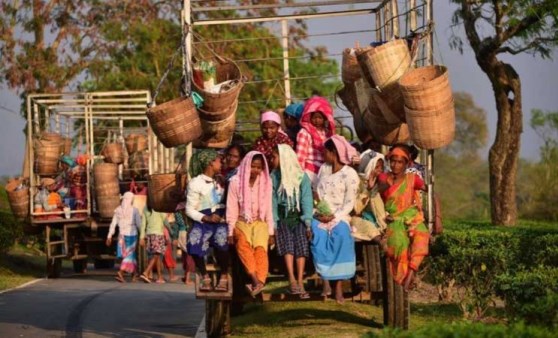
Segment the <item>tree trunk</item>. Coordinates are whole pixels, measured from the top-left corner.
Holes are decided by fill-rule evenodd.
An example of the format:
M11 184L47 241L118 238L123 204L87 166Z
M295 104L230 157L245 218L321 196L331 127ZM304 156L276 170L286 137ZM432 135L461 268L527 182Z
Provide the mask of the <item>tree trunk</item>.
M488 74L495 95L498 118L497 123L496 137L489 154L490 191L491 205L491 220L494 225L503 225L508 226L515 225L517 218L516 187L517 166L520 148L520 138L523 126L522 115L521 85L519 76L511 66L500 61L494 56L480 67Z

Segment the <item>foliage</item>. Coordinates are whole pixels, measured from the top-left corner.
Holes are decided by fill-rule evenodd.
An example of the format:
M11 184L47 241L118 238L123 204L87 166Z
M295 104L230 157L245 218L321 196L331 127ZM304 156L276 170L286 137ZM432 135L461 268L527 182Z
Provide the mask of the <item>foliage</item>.
M498 276L496 294L504 299L508 315L511 320L524 320L529 323L554 327L558 327L558 267L551 268L544 266L540 266L530 270L522 271L514 273L508 273Z
M492 223L502 225L514 225L517 219L516 186L517 168L520 146L520 137L523 127L522 114L522 94L520 77L511 65L501 60L501 54L512 54L529 53L543 57L550 57L551 51L558 42L558 1L554 0L529 1L523 0L482 0L478 1L450 0L459 5L453 16L454 27L463 27L469 44L481 69L486 73L492 85L498 113L496 137L489 154L491 213ZM453 34L449 45L463 52L463 39L457 34Z
M22 230L19 223L18 223L13 216L9 206L6 190L3 186L0 186L0 253L6 252L15 243L16 239L20 235Z

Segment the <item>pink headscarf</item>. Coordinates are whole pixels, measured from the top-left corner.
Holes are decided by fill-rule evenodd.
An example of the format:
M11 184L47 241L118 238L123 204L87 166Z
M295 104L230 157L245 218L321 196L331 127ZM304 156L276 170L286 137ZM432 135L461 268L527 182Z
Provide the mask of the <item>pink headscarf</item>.
M300 122L301 127L308 131L312 138L313 143L315 148L323 151L323 145L320 141L321 138L319 136L316 128L312 124L310 120L312 113L318 111L322 113L326 118L326 132L327 138L335 134L335 122L333 116L333 112L332 108L327 99L318 96L314 96L306 101Z
M352 163L353 157L358 156L358 152L356 150L343 136L339 135L333 135L330 139L333 141L339 155L339 159L342 163L347 165Z
M267 121L272 121L278 124L279 125L281 125L281 120L280 115L273 111L267 111L262 114L261 115L261 121L260 123L262 124Z
M247 223L253 222L252 215L252 197L250 193L250 176L252 160L255 155L260 154L263 158L264 167L257 182L258 186L258 197L265 200L260 200L259 209L259 215L260 219L265 220L271 206L272 190L272 182L269 173L268 166L265 155L257 151L250 151L241 162L238 168L238 174L240 192L239 196L239 200L241 208L240 213Z

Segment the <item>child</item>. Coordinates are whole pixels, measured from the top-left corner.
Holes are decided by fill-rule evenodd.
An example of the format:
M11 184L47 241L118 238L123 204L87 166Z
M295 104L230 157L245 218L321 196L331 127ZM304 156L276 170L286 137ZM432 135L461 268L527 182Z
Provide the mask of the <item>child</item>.
M288 145L280 144L273 150L271 165L273 169L271 176L273 184L273 215L276 226L278 255L284 256L290 283L290 294L299 294L301 299L306 299L310 297L303 287L303 276L306 259L309 255L309 246L308 241L311 236L311 225L313 209L313 200L310 180L299 165L295 152ZM296 258L297 278L295 279L293 264L293 258Z
M333 111L329 103L325 98L317 96L313 96L305 104L300 123L302 128L297 135L297 146L296 151L299 163L311 180L314 188L317 181L317 175L321 166L324 162L324 144L325 140L335 134L335 123L333 117Z
M292 103L286 107L283 114L287 134L293 143L294 144L293 148L297 147L296 146L296 141L297 135L301 128L300 123L301 116L304 109L304 103Z
M230 182L227 203L227 222L229 226L229 243L233 243L233 238L240 259L253 283L245 286L250 293L254 297L263 290L268 272L268 261L267 250L268 244L274 244L274 225L272 209L272 185L266 160L262 153L251 150L241 162L238 174L233 177Z
M221 172L221 158L214 149L206 149L195 152L190 163L190 173L193 178L188 184L186 195L186 214L193 222L192 226L188 235L187 251L193 258L202 279L199 287L199 291L213 291L212 281L207 271L204 259L208 252L209 246L213 246L216 259L221 271L219 282L215 287L215 291L228 292L228 270L229 262L227 236L228 231L227 226L223 219L225 212L223 201L224 189L215 179L216 175Z
M372 241L380 244L382 235L383 235L387 226L385 221L386 215L384 205L382 200L375 185L377 178L384 170L384 155L367 149L361 156L361 160L358 171L361 180L357 197L354 208L355 214L351 219L351 225L353 228L353 237L363 240Z
M133 205L134 194L130 192L126 192L123 196L120 206L116 208L109 230L106 241L106 245L110 247L112 243L112 238L115 232L116 225L119 229L118 244L118 252L122 259L119 270L115 279L121 283L125 282L123 272L133 275L132 280L135 280L137 275L135 275L137 267L136 252L138 228L141 226L141 218L139 212Z
M261 116L261 128L262 136L258 138L254 144L253 150L260 152L264 154L268 163L271 161L271 154L274 147L279 144L287 144L292 147L293 143L284 131L281 130L281 120L279 115L272 111L266 111Z
M166 283L162 276L162 265L160 257L166 252L166 240L164 235L164 231L166 220L166 214L151 209L148 202L144 210L140 232L140 246L145 247L146 245L147 252L151 257L145 270L139 277L147 283L152 283L148 276L155 266L158 276L156 283Z
M166 240L166 249L163 258L163 264L164 268L168 271L169 277L169 282L174 282L179 279L175 275L176 261L174 257L174 254L178 236L178 230L176 222L174 217L174 213L168 213L167 216L167 223L165 223L164 233Z

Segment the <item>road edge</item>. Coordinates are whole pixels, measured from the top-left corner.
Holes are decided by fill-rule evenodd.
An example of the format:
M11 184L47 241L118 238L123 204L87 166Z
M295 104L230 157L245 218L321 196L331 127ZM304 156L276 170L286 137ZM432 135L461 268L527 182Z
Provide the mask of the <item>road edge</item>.
M0 291L0 295L9 292L14 291L18 289L24 288L28 286L32 285L40 281L45 280L45 278L38 278L17 286L15 287Z
M199 326L195 336L195 338L207 338L207 334L205 330L205 315L204 315Z

